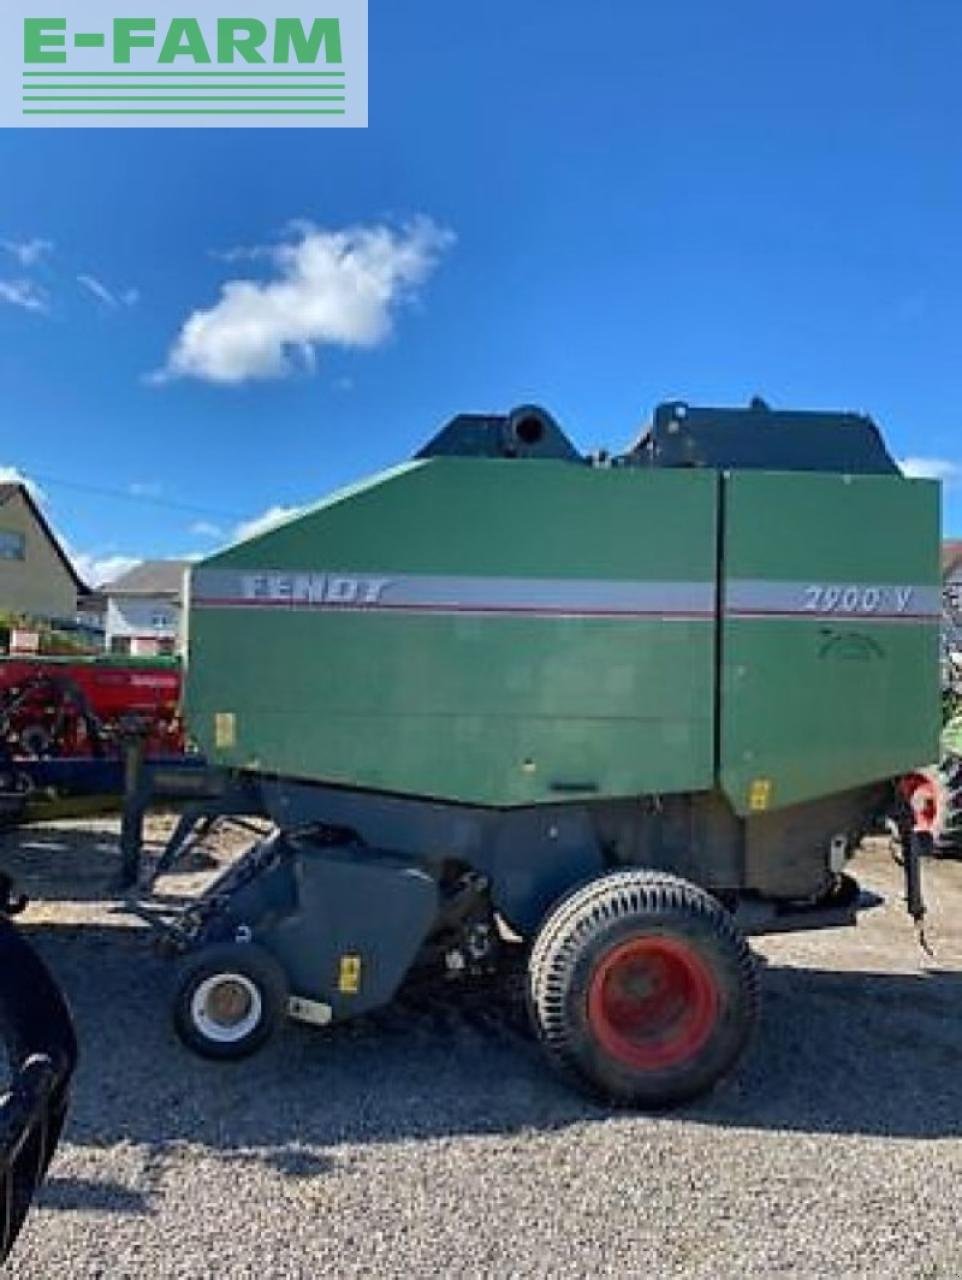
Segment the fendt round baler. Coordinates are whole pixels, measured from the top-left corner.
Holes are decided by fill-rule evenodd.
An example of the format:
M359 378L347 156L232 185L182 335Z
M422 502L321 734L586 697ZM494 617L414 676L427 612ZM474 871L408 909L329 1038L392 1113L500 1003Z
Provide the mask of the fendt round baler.
M184 967L175 1010L184 1040L211 1057L238 1057L261 1044L286 1014L324 1025L385 1005L411 973L467 974L495 967L510 935L529 947L529 1011L550 1058L573 1079L614 1102L662 1106L708 1089L737 1060L756 1018L758 995L747 935L855 922L861 896L844 866L861 838L898 799L893 781L936 755L939 731L940 501L937 484L902 477L869 419L855 415L695 408L676 402L658 408L651 431L625 456L583 458L543 410L455 418L410 462L332 497L277 528L216 554L191 569L186 710L190 730L212 764L206 798L183 822L175 846L198 815L264 814L277 828L166 927ZM904 816L910 901L918 915L917 848Z

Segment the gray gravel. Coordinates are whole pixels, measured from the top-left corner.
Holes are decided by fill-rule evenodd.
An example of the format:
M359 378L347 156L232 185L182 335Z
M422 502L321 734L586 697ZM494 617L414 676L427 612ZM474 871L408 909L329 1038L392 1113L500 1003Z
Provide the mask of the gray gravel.
M70 992L84 1052L67 1139L8 1269L17 1277L423 1275L772 1277L785 1276L962 1277L962 864L934 864L928 870L937 960L925 962L897 902L897 873L880 843L859 855L862 880L892 899L853 930L767 940L763 1031L736 1078L707 1101L669 1116L611 1115L573 1095L547 1074L510 993L498 1006L482 995L412 999L378 1017L328 1033L293 1026L252 1062L228 1066L206 1064L182 1051L170 1032L164 994L169 972L147 947L144 931L113 914L104 888L117 865L112 824L62 824L9 837L0 859L15 868L36 896L25 926Z

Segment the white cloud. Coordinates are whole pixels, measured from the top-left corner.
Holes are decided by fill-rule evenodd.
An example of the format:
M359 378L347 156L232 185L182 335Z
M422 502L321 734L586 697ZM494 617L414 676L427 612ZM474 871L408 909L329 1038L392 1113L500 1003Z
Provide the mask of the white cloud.
M233 531L233 538L238 541L242 541L255 537L268 531L290 518L299 514L304 508L297 506L290 506L274 505L258 516L238 524Z
M165 367L149 379L157 383L186 376L225 385L286 376L301 366L312 370L318 348L326 345L371 348L390 337L395 309L428 278L455 236L426 218L419 218L399 230L379 225L331 231L300 222L289 229L295 238L269 248L231 252L233 260L267 260L275 272L271 280L235 279L223 284L219 300L211 308L194 311L184 322L170 350Z
M938 458L919 456L911 456L899 460L898 464L906 477L938 480L944 483L952 483L962 478L962 466L950 460Z
M131 288L115 293L96 277L82 273L76 276L77 282L95 298L111 309L116 309L122 306L134 306L139 299L140 295L138 290Z
M48 301L46 292L41 287L26 279L7 279L0 281L0 300L34 313L46 313L48 309Z
M141 558L128 556L121 554L100 555L78 551L66 545L64 546L80 578L89 586L99 587L114 580L135 567L141 562Z
M162 491L162 486L156 481L144 482L134 481L128 485L128 490L131 495L135 497L159 497Z
M198 520L190 526L189 531L192 535L211 538L219 538L223 537L224 531L220 526L212 522L204 520Z
M6 240L0 240L0 247L15 258L20 266L27 268L37 265L43 257L51 252L55 246L51 241L40 238L32 238L24 241Z

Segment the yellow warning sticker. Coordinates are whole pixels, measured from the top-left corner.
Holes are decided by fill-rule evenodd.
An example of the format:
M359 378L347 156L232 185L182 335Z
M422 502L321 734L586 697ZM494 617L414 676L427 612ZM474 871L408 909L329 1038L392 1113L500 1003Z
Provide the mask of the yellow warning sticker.
M233 748L236 744L236 718L234 713L228 712L217 712L215 716L215 746L219 749Z
M361 956L354 954L346 954L341 956L340 961L338 985L339 993L347 995L356 995L360 989L362 967Z
M773 786L772 781L766 778L754 779L751 785L749 795L749 809L754 812L761 812L769 809L771 801Z

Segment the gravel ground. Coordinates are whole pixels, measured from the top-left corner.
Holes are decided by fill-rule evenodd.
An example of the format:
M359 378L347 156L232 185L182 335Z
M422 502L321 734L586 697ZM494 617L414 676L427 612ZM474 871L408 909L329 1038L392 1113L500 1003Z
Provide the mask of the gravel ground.
M763 941L765 1018L754 1047L733 1079L707 1101L667 1116L611 1115L569 1092L546 1072L516 1003L449 994L405 1001L383 1015L327 1032L292 1025L256 1059L227 1067L205 1063L181 1050L170 1029L165 998L169 970L149 949L145 931L117 912L108 887L118 867L115 823L87 821L8 834L0 858L35 898L22 923L70 993L83 1051L67 1138L8 1268L18 1277L454 1275L700 1277L845 1276L952 1278L962 1277L962 1239L958 1227L962 1174L962 864L934 863L926 868L936 959L925 959L899 906L899 874L880 841L860 853L856 871L888 903L867 914L860 928Z

